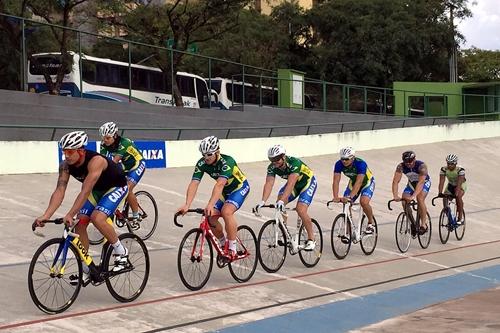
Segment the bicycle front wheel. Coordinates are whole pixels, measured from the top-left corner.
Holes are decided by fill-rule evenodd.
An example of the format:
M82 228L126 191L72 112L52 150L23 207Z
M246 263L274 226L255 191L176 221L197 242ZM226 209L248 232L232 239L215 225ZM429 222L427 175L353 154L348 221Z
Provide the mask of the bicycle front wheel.
M378 238L378 226L375 217L373 217L373 227L374 231L372 233L366 234L365 230L368 224L368 217L364 214L361 221L361 237L360 244L361 248L365 255L371 255L374 251L376 247Z
M189 289L193 291L201 289L208 282L213 266L213 249L208 237L203 239L203 231L199 228L194 228L187 232L180 243L177 263L179 276L183 284Z
M64 239L60 238L55 238L47 241L41 245L35 253L30 264L28 274L28 284L30 295L35 305L44 312L50 314L55 314L60 313L68 309L75 301L80 291L82 278L82 264L77 251L72 244L69 246L67 254L65 259L61 250L64 245Z
M287 253L287 241L286 234L282 226L274 220L269 220L263 224L259 232L258 239L258 258L261 265L266 272L271 273L277 272L282 266L285 260Z
M301 249L299 252L299 256L302 263L308 268L313 267L318 263L320 259L322 254L323 244L323 239L322 232L321 228L319 224L315 219L311 219L312 227L314 235L314 241L316 245L313 250L305 250ZM305 246L308 239L308 235L304 225L302 224L299 230L299 245Z
M126 233L119 235L120 242L128 251L128 266L118 273L111 272L114 266L114 260L112 256L113 252L113 247L109 245L104 263L109 273L106 283L108 290L115 299L121 302L131 302L140 296L144 290L148 280L150 268L150 261L148 251L145 244L137 235L130 233Z
M247 282L254 275L257 264L257 242L255 234L251 228L245 225L238 226L237 239L237 255L247 255L246 257L229 263L229 269L230 273L235 280L239 282Z
M332 225L331 234L331 242L332 250L336 258L341 260L345 258L349 252L351 245L351 227L349 222L348 224L347 218L345 214L341 213L334 220Z
M448 217L448 209L450 208L443 208L441 211L439 219L439 233L440 239L442 244L446 244L449 238L450 232L450 223Z
M431 218L428 212L427 213L427 221L428 229L425 233L421 235L419 231L418 235L418 239L421 247L424 249L428 247L430 243L432 232L432 227ZM417 220L417 225L420 225L420 221L418 221ZM420 220L420 216L419 219Z
M135 224L127 223L127 226L130 232L134 233L140 236L142 240L146 240L150 238L153 234L157 226L158 220L158 210L156 202L153 196L149 192L145 191L137 191L135 193L139 206L139 221ZM127 201L125 205L124 212L125 212L124 216L128 217L130 222L132 218L132 212Z
M457 239L458 240L462 240L464 236L466 225L466 217L465 212L463 209L462 211L463 216L462 214L463 219L462 220L462 224L458 225L455 230L455 235ZM455 215L456 217L458 216L456 215Z
M400 252L403 253L407 252L411 242L412 233L411 227L411 223L404 212L401 212L398 216L396 222L395 228L395 232L396 244Z

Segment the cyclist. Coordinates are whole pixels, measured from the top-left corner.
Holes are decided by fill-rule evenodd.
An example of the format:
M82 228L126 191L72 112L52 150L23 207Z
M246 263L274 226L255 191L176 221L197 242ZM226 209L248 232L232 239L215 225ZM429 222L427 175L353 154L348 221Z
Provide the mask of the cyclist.
M445 180L445 177L448 181L448 183L444 194L450 195L455 197L456 199L458 213L458 217L457 223L460 224L463 222L463 197L466 191L467 187L465 175L465 170L462 166L457 166L458 156L454 154L448 154L446 158L447 165L440 168L440 178L438 188L439 196L443 196L443 192ZM443 200L447 200L446 198Z
M58 178L56 187L52 194L47 208L43 215L35 219L36 226L44 227L43 221L48 220L62 204L70 175L82 183L82 187L72 206L63 219L66 224L71 224L76 213L79 221L74 230L80 235L80 241L87 251L89 247L87 228L90 221L106 238L113 245L115 258L113 271L117 272L127 267L128 257L128 251L119 240L113 226L106 222L107 218L115 211L118 204L128 193L126 177L119 166L98 153L85 148L88 141L88 135L83 131L75 131L66 134L61 138L59 145L63 152L65 159L60 165ZM89 271L88 267L84 264L84 271L88 277Z
M205 208L205 213L209 218L209 222L214 234L219 240L224 249L226 255L231 259L236 256L236 248L237 222L234 214L242 205L250 191L250 187L246 177L239 168L236 162L231 156L220 153L220 147L218 138L214 136L209 136L200 141L199 150L203 157L197 163L195 167L192 179L187 188L185 204L177 210L180 214L185 214L189 208L195 196L202 177L206 173L216 181L210 198ZM218 220L218 215L222 216L225 223L225 229L227 236L227 242L223 232L222 226Z
M366 162L360 158L355 156L355 150L351 147L345 147L340 150L340 160L337 161L334 166L333 183L332 182L333 198L333 202L355 202L361 194L360 204L368 218L368 224L365 231L367 233L374 233L373 220L373 213L370 201L373 195L375 187L374 177ZM345 190L342 199L338 196L341 173L344 173L349 179L349 183Z
M115 163L120 163L127 176L127 183L129 191L127 198L129 204L132 211L132 225L140 221L138 202L133 190L144 174L146 167L146 163L142 155L137 148L132 140L118 135L118 126L113 122L106 122L100 127L99 132L103 140L101 146L100 153L107 156L111 156Z
M394 201L399 201L404 200L403 207L404 209L406 203L410 202L416 198L420 220L419 234L424 234L428 231L427 218L427 210L425 202L425 199L431 187L431 182L427 167L424 162L417 160L414 151L405 151L402 155L402 163L398 164L393 177L392 188L393 197ZM402 198L398 196L398 185L402 177L402 173L406 175L408 179L407 185L403 191Z
M308 239L303 250L313 251L315 247L314 235L310 216L308 214L308 209L311 203L317 188L317 182L312 170L303 162L299 159L291 156L286 156L285 148L281 145L275 145L268 149L268 158L271 162L268 166L266 180L263 188L262 201L255 206L255 214L259 215L259 209L265 204L271 193L274 185L276 175L287 180L286 184L282 186L278 193L276 204L276 208L283 211L286 204L294 200L298 197L296 208L297 213L302 220L306 229L308 235Z

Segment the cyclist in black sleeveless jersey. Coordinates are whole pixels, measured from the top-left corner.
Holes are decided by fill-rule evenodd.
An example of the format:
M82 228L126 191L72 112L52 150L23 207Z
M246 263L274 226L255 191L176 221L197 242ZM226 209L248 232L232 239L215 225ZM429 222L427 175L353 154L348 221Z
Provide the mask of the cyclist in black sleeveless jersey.
M127 250L120 242L112 225L107 223L107 218L112 215L123 198L127 196L128 190L126 177L121 168L101 154L85 149L88 139L87 134L82 131L75 131L67 134L62 137L59 143L65 157L59 168L59 175L56 188L52 194L47 208L44 214L35 220L38 226L43 226L43 221L50 218L62 203L70 176L72 176L82 183L82 187L72 206L63 219L67 224L72 223L74 216L78 214L79 223L75 226L75 230L80 236L80 240L87 250L89 246L87 227L90 220L113 246L115 254L115 264L113 271L117 272L126 267L128 258ZM86 265L83 272L88 273Z

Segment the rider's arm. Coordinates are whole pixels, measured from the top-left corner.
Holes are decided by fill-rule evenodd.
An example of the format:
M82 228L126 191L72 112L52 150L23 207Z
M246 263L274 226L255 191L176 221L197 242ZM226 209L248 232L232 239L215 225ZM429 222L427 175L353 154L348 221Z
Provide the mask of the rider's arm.
M267 175L263 189L262 197L262 201L266 202L268 199L271 193L272 189L274 185L275 180L275 176L273 175Z
M121 161L122 157L121 155L117 154L113 156L113 162L115 163L119 163Z
M440 174L439 182L438 187L438 192L439 194L443 193L444 185L446 176L444 174Z
M351 191L350 197L352 198L356 196L359 192L365 176L365 174L358 174L356 178L355 182Z
M394 174L392 184L392 190L393 198L398 198L398 187L399 183L401 180L402 176L402 172L399 164Z
M339 199L338 195L339 191L339 185L341 177L341 173L334 172L333 177L332 186L333 198L334 200L338 200Z
M419 177L417 185L416 185L413 197L417 197L422 191L424 186L424 184L426 181L427 175L428 173L427 168L425 164L422 164L419 169Z
M101 174L106 168L108 163L104 157L98 156L91 159L87 166L88 170L88 173L84 180L82 184L81 190L74 202L71 208L68 212L67 216L75 216L84 204Z
M209 207L213 207L217 201L222 195L223 190L225 185L226 185L228 179L224 177L218 177L216 183L213 188L211 197L207 205Z
M457 182L456 189L461 189L461 187L463 183L464 181L465 183L465 175L459 175L457 179Z
M59 207L64 199L65 193L70 176L69 171L68 164L63 161L60 165L59 170L59 174L56 187L51 196L48 207L43 215L43 220L49 219Z
M200 181L195 179L192 179L188 186L186 193L186 198L185 205L187 206L187 210L191 205L192 201L193 201L195 196L197 192L198 187L200 183Z
M278 200L282 201L286 204L290 195L291 194L296 183L299 177L299 173L291 173L288 177L288 179L285 188L283 192L279 197L278 195Z

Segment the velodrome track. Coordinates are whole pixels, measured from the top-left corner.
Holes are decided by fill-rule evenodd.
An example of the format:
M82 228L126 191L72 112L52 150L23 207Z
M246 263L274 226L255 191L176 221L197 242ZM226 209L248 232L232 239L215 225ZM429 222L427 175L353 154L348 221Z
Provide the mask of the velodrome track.
M32 254L44 240L32 234L30 226L34 218L42 214L57 180L57 174L0 175L0 226L0 281L2 292L0 299L0 330L11 330L15 332L82 332L87 331L114 332L119 331L142 332L152 331L195 332L221 330L225 332L290 332L308 330L315 333L355 330L370 332L416 332L471 331L449 318L469 316L473 319L480 306L469 304L466 312L447 312L437 317L437 310L419 312L417 320L411 313L422 308L470 293L496 287L500 277L500 210L497 175L500 158L497 154L500 138L450 142L358 152L358 156L366 160L376 177L376 190L372 202L379 225L378 247L371 256L365 256L358 245L353 245L346 259L339 261L332 254L329 238L332 220L340 209L340 205L330 212L324 204L331 199L332 164L339 158L337 154L303 159L317 174L319 187L309 213L319 221L323 230L324 244L323 255L318 265L311 269L304 268L297 256L288 256L282 269L277 274L268 274L259 265L254 276L248 283L240 284L234 281L226 269L221 270L215 267L206 286L200 292L189 292L180 282L176 264L177 248L184 233L199 222L198 217L185 217L183 230L174 226L172 217L175 211L184 201L184 194L192 173L192 168L177 168L147 171L139 186L155 195L160 210L159 227L147 244L150 251L151 269L148 285L139 299L131 303L117 303L104 286L83 288L76 302L65 313L50 316L39 311L32 303L27 286L27 271ZM399 208L391 212L387 210L387 202L391 197L391 184L393 173L403 150L414 148L418 157L428 164L432 180L431 192L427 201L433 224L431 246L423 251L415 240L406 254L400 254L394 241L394 224ZM437 194L439 166L444 165L444 157L451 152L457 153L467 173L468 190L466 197L467 228L464 239L459 242L451 235L447 245L440 244L437 227L440 208L430 206L430 199ZM250 181L251 191L238 216L239 224L249 224L257 234L262 220L251 215L251 207L260 201L267 162L240 164ZM205 175L193 206L205 207L214 182ZM55 216L62 216L70 206L80 185L73 179L68 187L65 203ZM48 225L44 230L47 235L60 236L61 228ZM484 326L482 331L495 331L494 326ZM294 147L286 147L292 157ZM262 155L266 153L267 147L262 147ZM344 176L341 188L346 184ZM278 180L274 192L278 190Z

